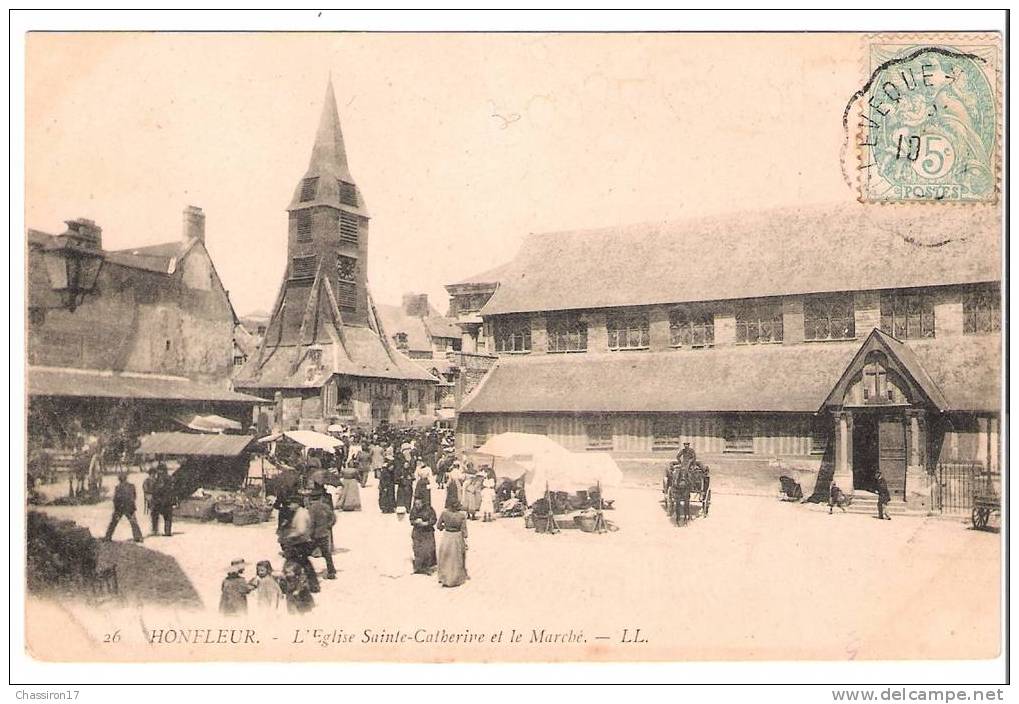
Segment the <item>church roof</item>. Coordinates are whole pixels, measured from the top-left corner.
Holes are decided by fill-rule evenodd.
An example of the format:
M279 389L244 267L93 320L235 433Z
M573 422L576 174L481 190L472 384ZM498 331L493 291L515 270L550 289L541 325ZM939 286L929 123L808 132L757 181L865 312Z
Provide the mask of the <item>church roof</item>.
M895 208L852 203L833 206L782 209L689 220L527 236L516 258L502 269L462 281L468 284L498 274L499 287L483 309L481 315L721 300L797 294L1001 281L1001 209L991 206L956 208Z
M398 351L386 336L385 328L376 312L369 293L369 326L345 324L328 278L320 267L310 287L300 289L307 295L298 298L293 288L279 299L260 350L236 373L234 383L237 388L318 388L334 374L384 379L434 381L434 377ZM314 349L321 350L320 361L310 352ZM287 310L288 303L294 310Z
M354 183L349 167L331 78L328 85L308 168L296 188L288 210L294 210L323 205L352 212L367 217L368 213L361 193ZM354 185L356 205L341 201L340 181ZM318 181L310 184L306 193L306 184L310 178Z
M460 413L521 413L546 412L601 413L616 412L817 412L861 347L857 343L834 343L719 347L702 350L671 350L659 352L613 352L570 355L546 354L502 357L463 403ZM920 370L946 411L999 411L1001 406L1001 368L1000 339L996 336L965 336L953 338L895 342L896 355L908 354L912 370Z

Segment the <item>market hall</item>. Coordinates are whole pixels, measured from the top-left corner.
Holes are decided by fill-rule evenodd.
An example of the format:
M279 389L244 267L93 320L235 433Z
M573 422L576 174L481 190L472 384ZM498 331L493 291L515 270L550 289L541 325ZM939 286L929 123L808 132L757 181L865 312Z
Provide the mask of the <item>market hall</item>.
M611 452L632 480L657 481L662 463L687 441L711 464L716 485L771 494L781 474L796 477L805 492L826 496L832 479L848 492L873 493L875 469L886 475L894 501L923 512L967 508L944 503L968 499L940 490L964 479L972 468L997 473L1000 424L1000 223L993 208L943 209L938 218L910 216L907 212L849 204L527 237L515 259L497 271L498 287L480 311L486 348L500 356L492 370L474 389L460 408L458 442L464 451L480 445L492 434L511 431L545 434L570 449Z

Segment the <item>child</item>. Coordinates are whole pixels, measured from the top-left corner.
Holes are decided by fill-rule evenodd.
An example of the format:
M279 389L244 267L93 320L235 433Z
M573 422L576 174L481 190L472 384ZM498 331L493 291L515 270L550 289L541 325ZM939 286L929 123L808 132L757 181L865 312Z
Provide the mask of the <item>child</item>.
M245 568L245 563L243 559L236 559L231 562L228 573L221 586L220 612L224 615L238 615L247 613L247 594L253 589L244 579L242 575Z
M273 570L271 563L267 560L257 562L256 569L256 577L251 580L249 585L256 594L256 604L259 610L265 612L275 612L278 608L283 595L278 579L272 574Z
M832 514L834 506L838 506L843 512L846 512L846 496L833 480L830 486L829 505L829 514Z
M483 483L483 487L481 492L480 509L483 515L483 522L489 522L493 521L495 492L494 486L494 482L491 478L486 478Z
M282 590L286 597L288 613L308 613L314 606L314 600L308 584L307 576L303 568L296 562L288 559L284 565Z

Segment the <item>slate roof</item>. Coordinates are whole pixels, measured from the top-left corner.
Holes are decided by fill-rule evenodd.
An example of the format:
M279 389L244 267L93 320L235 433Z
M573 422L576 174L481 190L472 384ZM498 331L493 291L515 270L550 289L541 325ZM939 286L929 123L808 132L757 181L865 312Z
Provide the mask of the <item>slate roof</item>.
M185 255L196 240L186 243L178 241L119 250L103 250L105 262L156 273L171 274L175 270L177 261ZM33 229L28 229L27 238L29 245L40 246L44 247L55 239L56 235Z
M452 319L442 316L431 316L424 319L425 328L432 337L459 339L462 334L461 330Z
M642 351L551 355L502 356L463 404L460 413L584 412L817 412L861 346L856 342L722 347L703 350ZM976 336L941 340L924 340L908 346L946 399L950 410L997 411L1000 407L1000 351L997 336Z
M166 274L172 273L176 266L176 262L186 253L187 247L181 242L170 242L148 246L106 252L106 261L126 266Z
M460 286L465 286L483 284L499 283L508 272L512 270L514 262L511 261L485 271L452 284L446 286L447 290Z
M1001 281L1001 225L999 208L991 206L909 209L855 203L832 206L747 213L669 223L655 223L603 229L527 236L516 258L504 267L466 280L462 284L497 276L500 286L482 310L482 316L521 312L719 300L847 290L864 290L993 281Z
M42 367L28 367L27 387L29 396L119 398L178 401L256 403L261 399L224 388L194 382L182 377L174 377L129 373L116 373L104 370L70 369Z
M402 332L407 335L408 349L417 352L431 352L432 348L428 331L422 318L406 315L402 306L379 304L376 308L385 329L391 340L397 333Z

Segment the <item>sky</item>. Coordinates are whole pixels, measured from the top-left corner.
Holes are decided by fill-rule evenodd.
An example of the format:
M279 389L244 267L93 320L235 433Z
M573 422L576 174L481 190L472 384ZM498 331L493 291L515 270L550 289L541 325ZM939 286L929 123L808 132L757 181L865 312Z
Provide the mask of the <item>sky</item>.
M194 204L205 209L207 247L239 315L270 310L284 271L288 202L308 163L327 82L332 76L351 170L371 213L368 278L377 303L397 303L406 292L425 292L442 313L448 305L444 286L512 259L527 234L689 218L714 213L850 201L856 196L843 180L840 164L843 109L865 79L861 37L841 34L301 34L47 33L28 36L26 63L26 224L56 234L67 219L87 216L101 225L106 249L140 246L179 239L183 207Z

